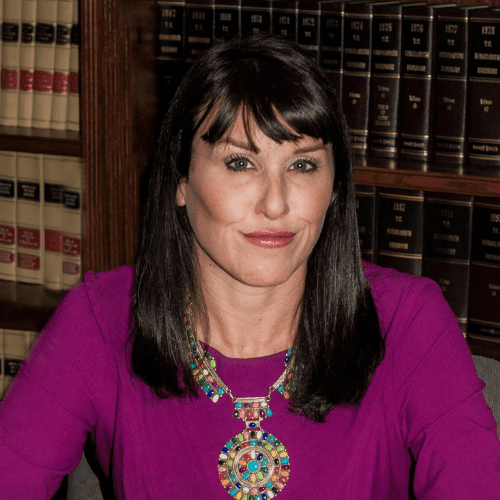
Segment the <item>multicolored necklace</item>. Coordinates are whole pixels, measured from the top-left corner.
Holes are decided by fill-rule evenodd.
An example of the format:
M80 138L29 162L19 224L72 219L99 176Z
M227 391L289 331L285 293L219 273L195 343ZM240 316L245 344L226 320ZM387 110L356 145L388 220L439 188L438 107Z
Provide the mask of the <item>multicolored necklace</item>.
M276 390L289 400L290 394L292 373L290 361L292 357L293 349L288 350L285 357L285 369L278 379L270 386L267 396L237 398L233 396L230 389L216 373L216 361L211 354L203 350L196 336L191 308L188 306L186 326L189 336L191 368L195 380L207 396L215 403L226 393L236 405L232 417L242 419L246 427L241 432L227 441L219 454L217 470L222 485L230 496L238 500L266 500L275 498L283 489L289 480L290 470L290 460L285 446L275 436L264 431L259 423L265 418L273 415L269 405L271 394Z

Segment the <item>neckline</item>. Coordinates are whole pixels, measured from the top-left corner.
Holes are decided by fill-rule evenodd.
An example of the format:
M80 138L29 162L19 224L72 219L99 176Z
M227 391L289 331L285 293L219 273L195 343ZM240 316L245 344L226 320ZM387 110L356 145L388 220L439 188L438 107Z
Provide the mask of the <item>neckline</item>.
M215 348L200 341L201 349L207 350L216 360L217 364L224 365L234 365L257 366L271 364L277 361L283 361L287 352L287 350L265 356L253 358L235 358L227 357Z

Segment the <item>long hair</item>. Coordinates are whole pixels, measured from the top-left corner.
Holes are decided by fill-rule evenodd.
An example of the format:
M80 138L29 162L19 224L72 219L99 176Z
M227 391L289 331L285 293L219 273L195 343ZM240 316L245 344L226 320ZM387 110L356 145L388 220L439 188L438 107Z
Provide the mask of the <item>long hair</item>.
M195 270L193 234L185 208L176 205L176 189L182 178L188 179L192 141L198 129L210 116L210 125L201 138L213 144L223 137L241 110L249 143L253 145L250 123L253 119L263 133L278 142L293 140L307 135L332 145L335 173L332 203L328 209L321 234L308 260L304 294L299 310L298 331L295 344L294 387L291 409L321 423L330 409L341 404L358 404L366 392L375 370L383 358L384 348L375 307L368 284L363 275L359 248L351 149L347 125L334 90L322 71L297 44L270 34L257 34L217 43L194 62L177 90L162 125L151 176L149 194L144 213L136 266L132 305L132 370L161 397L179 397L198 394L190 372L184 320L185 299L189 293L202 316L204 305ZM283 119L289 127L282 126Z

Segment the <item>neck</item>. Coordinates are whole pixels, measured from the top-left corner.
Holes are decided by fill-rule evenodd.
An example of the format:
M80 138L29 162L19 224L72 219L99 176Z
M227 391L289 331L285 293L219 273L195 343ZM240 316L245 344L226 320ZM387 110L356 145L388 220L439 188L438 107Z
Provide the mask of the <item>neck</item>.
M286 350L292 347L295 339L304 284L304 276L293 277L285 283L271 287L250 287L237 283L220 283L210 277L204 276L200 283L206 307L209 324L209 332L197 323L197 335L200 340L216 349L227 357L238 358L251 358L265 356Z

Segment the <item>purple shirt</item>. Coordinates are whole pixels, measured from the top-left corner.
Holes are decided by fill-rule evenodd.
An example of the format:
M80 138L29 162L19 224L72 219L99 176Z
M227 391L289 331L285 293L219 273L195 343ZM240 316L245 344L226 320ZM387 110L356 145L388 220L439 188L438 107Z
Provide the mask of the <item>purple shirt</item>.
M218 456L226 442L244 429L243 421L233 418L234 405L226 394L215 404L204 395L191 400L157 400L143 382L131 375L127 335L133 268L123 267L103 274L87 273L83 284L69 293L36 342L0 407L0 497L8 499L48 499L57 489L62 477L78 466L88 431L92 434L104 473L111 474L117 499L229 499L218 478ZM284 398L275 391L269 403L274 415L261 421L262 428L282 441L290 455L290 477L278 499L407 500L412 457L416 459L414 490L418 500L491 500L500 498L500 448L493 415L482 394L484 383L478 378L468 346L436 283L365 263L365 275L369 280L386 342L386 354L360 407L339 406L329 413L324 424L315 423L287 412ZM230 359L211 349L217 360L218 373L236 397L264 395L283 370L284 353L253 359Z

